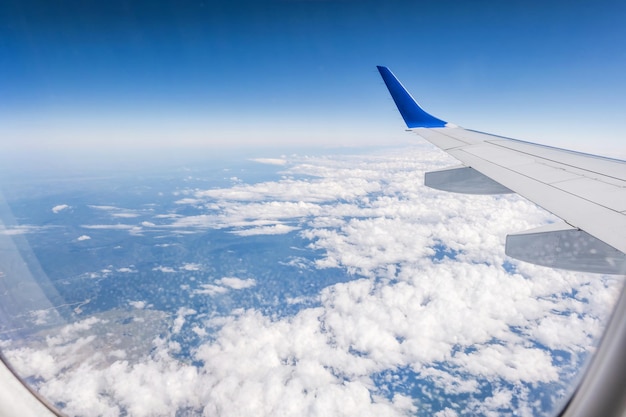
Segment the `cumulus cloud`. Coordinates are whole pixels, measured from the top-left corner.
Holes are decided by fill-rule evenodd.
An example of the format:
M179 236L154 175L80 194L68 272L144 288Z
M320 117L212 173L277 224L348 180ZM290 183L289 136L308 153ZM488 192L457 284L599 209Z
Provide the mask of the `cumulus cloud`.
M177 271L173 268L168 266L163 266L162 265L152 268L153 271L156 271L164 273L174 273Z
M212 296L226 293L231 290L238 290L250 288L256 286L256 280L252 278L244 279L233 277L224 277L213 282L215 283L201 284L199 289L193 291L194 294Z
M199 191L195 194L197 198L211 198L221 200L248 201L259 201L269 199L309 202L317 202L332 201L338 199L351 199L372 192L378 191L380 184L360 177L344 178L341 183L328 179L324 179L312 181L285 179L278 182L268 182L252 185L237 185L229 189L218 189Z
M86 235L82 235L78 237L77 240L80 241L90 240L91 238L90 236Z
M60 204L62 205L57 205L52 208L52 212L56 214L62 211L70 208L70 206L66 204Z
M252 287L256 285L256 281L252 278L246 279L242 279L234 277L225 277L216 281L216 283L233 289L241 289L248 288Z
M97 342L70 326L44 347L9 347L6 352L25 376L37 378L39 391L63 405L69 415L161 415L184 414L257 416L270 415L354 415L395 416L421 414L438 416L511 414L534 415L545 412L533 395L540 391L554 404L593 346L621 286L618 279L543 268L506 258L503 245L506 233L528 229L555 220L551 215L517 196L471 196L445 193L423 187L423 172L455 162L427 146L375 155L315 157L288 160L283 179L219 189L184 191L193 198L178 201L178 206L204 207L208 212L161 217L165 227L190 230L225 229L245 239L254 234L245 231L297 230L315 260L285 259L283 265L295 265L294 280L303 269L339 268L350 275L350 280L328 286L312 297L288 298L294 314L279 315L233 306L231 313L202 315L186 306L168 318L169 332L153 339L150 352L134 360L117 348L109 366L100 366L97 353L78 362L72 353ZM217 296L260 286L260 279L227 276L198 285L191 294ZM188 263L179 267L157 266L153 270L172 274L201 269L198 264ZM185 360L180 360L181 340L191 336L201 339ZM146 313L147 305L132 300L129 305Z
M180 267L181 270L190 271L198 271L201 269L201 265L197 263L186 263Z
M228 288L227 288L223 286L212 284L201 284L200 289L196 289L192 292L195 294L202 295L207 295L211 296L228 292Z
M146 307L147 303L146 301L129 301L129 305L130 305L134 308L138 309L142 309Z
M281 224L275 224L275 225L259 227L232 231L232 233L242 236L265 235L271 235L286 234L299 229L298 227Z
M192 315L198 313L194 310L189 308L180 308L177 313L177 316L174 321L172 329L172 333L177 334L181 331L182 327L185 323L185 317L189 315Z

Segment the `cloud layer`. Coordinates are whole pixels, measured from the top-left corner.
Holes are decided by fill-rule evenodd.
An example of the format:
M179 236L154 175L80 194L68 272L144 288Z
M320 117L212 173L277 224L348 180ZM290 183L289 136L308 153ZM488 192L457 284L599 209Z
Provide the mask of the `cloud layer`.
M186 307L170 313L167 330L150 339L151 349L143 356L132 356L124 343L105 351L88 347L97 343L93 327L108 320L108 333L123 331L120 324L101 317L92 317L64 327L57 336L34 346L5 346L5 352L18 369L70 415L118 415L124 412L137 416L202 414L207 416L348 415L396 416L401 415L500 415L515 411L521 416L547 414L562 399L581 364L592 348L621 286L617 279L542 268L508 259L503 253L505 233L528 229L555 220L551 215L517 196L470 196L445 193L423 187L423 171L455 163L437 150L424 146L367 155L311 157L292 156L267 161L283 171L280 179L249 184L238 181L228 188L184 189L171 196L175 203L166 211L150 213L149 221L139 210L99 206L93 209L111 213L111 223L82 226L93 231L163 236L223 229L245 240L269 235L298 233L307 243L305 250L312 260L285 259L283 263L299 268L315 268L320 275L331 269L342 269L352 279L328 286L315 295L315 303L293 302L300 307L293 314L280 316L234 305L227 314L208 316ZM201 285L195 296L218 297L233 291L254 291L260 284L261 277L226 276ZM152 266L152 273L168 277L202 270L202 259L194 263ZM181 338L189 328L199 339L187 358L182 356ZM146 301L134 299L127 304L147 315L160 315Z

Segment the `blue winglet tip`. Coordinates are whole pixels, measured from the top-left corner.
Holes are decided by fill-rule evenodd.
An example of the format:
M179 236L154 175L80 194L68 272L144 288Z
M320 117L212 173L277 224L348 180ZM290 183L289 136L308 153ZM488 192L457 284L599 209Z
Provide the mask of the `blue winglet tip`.
M445 127L447 122L437 118L424 111L410 94L388 68L383 66L376 66L406 124L408 128L428 127L426 128L441 127Z

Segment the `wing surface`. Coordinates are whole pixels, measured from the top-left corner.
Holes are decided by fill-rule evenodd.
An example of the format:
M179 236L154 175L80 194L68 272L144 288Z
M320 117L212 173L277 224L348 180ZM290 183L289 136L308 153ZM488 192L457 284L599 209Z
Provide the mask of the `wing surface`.
M466 192L479 193L477 186L458 182L465 174L459 169L469 170L484 178L484 183L495 181L503 187L502 192L513 191L565 220L563 225L507 236L507 253L516 258L546 266L606 273L624 273L626 246L626 161L586 154L522 141L462 128L447 123L426 113L415 101L387 67L377 67L410 130L416 133L462 162L464 167L426 174L426 185L450 190L466 187ZM418 123L420 119L425 120L424 124ZM585 263L594 265L584 267Z

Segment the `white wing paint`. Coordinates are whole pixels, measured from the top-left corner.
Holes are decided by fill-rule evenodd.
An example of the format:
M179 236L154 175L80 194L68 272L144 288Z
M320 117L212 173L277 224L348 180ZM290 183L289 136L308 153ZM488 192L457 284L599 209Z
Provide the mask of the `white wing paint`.
M613 274L625 274L626 259L626 161L591 155L522 141L471 130L452 125L425 112L411 96L388 68L378 66L379 71L409 129L461 161L463 166L427 173L425 179L426 185L442 190L476 194L517 193L563 219L563 223L550 225L544 227L507 236L506 253L515 258L540 265L580 271Z

